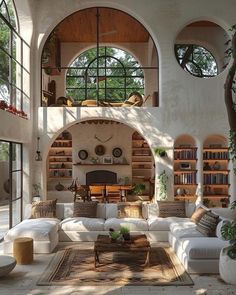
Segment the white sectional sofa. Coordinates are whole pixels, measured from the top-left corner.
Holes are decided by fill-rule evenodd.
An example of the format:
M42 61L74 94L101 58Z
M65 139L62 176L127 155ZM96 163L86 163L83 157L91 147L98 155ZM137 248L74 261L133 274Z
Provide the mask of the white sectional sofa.
M146 234L150 241L168 241L187 270L191 273L218 273L218 261L221 248L229 243L221 240L216 237L204 237L201 233L196 230L196 224L189 219L195 208L194 203L186 203L186 218L174 217L165 217L167 218L158 217L158 204L143 204L142 209L143 219L139 218L117 218L118 213L117 204L98 204L97 209L97 218L73 217L73 203L57 203L57 218L47 218L29 219L32 205L28 204L25 211L25 220L7 232L4 238L4 253L11 253L14 239L23 236L32 237L34 240L34 253L51 253L59 241L67 242L72 241L95 241L98 234L103 234L108 233L110 227L117 230L122 226L126 226L130 228L131 234L135 234L142 233ZM228 209L215 209L216 214L228 218L236 218L228 215L233 213Z

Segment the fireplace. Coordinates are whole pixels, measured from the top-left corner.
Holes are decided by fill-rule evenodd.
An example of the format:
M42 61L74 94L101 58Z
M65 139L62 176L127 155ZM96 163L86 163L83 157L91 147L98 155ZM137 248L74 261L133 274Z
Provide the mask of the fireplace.
M87 173L86 174L86 185L99 184L117 184L117 175L115 172L104 170L93 170L95 171L91 171Z

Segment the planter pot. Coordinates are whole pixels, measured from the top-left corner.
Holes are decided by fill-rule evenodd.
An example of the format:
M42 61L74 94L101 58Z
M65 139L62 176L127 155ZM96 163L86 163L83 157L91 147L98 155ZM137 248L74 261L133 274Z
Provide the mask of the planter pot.
M219 269L220 275L223 280L227 283L229 284L236 285L236 259L232 259L227 255L227 251L231 248L230 246L222 249L220 254Z
M130 233L125 233L127 234L123 234L123 237L125 241L129 241L131 237L130 238Z

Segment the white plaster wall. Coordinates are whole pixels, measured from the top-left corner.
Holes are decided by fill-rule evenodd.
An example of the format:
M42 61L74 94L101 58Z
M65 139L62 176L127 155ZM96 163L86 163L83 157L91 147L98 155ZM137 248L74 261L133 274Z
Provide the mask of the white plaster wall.
M235 0L201 0L197 1L191 0L144 0L108 0L104 1L88 0L70 0L70 4L65 0L40 0L35 7L37 11L37 18L35 18L34 36L35 40L34 68L31 77L34 81L33 97L39 106L40 98L40 59L43 46L46 39L54 27L67 16L77 10L90 7L100 6L117 8L129 13L140 21L149 31L158 47L160 72L160 108L120 109L86 108L79 109L73 108L38 108L39 117L35 117L35 129L41 136L41 147L44 157L44 161L38 164L35 174L42 178L42 184L45 190L46 156L51 143L58 133L79 121L94 118L105 118L119 120L138 130L147 140L152 147L159 146L165 146L169 148L169 159L159 163L156 158L156 172L166 169L168 175L172 176L172 150L174 139L181 134L191 134L196 140L200 148L206 136L213 134L222 134L226 136L229 128L224 102L223 93L226 70L217 77L204 80L192 77L180 68L174 56L174 44L176 36L183 27L191 22L203 19L213 21L220 25L227 31L235 22L235 16L236 4ZM235 198L235 180L230 187L232 198Z

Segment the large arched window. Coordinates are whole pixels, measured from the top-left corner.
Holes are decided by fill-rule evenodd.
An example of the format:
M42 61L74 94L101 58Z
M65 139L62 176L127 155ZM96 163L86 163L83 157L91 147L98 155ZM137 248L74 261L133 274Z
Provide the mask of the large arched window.
M99 101L113 102L124 101L132 92L137 91L141 94L144 94L144 76L142 68L136 59L130 54L123 50L111 47L99 47L98 54L97 53L97 48L93 48L86 51L77 57L72 63L67 71L66 82L66 95L71 97L79 102L88 99L95 99Z
M12 0L0 0L0 100L4 100L6 104L5 109L15 114L25 117L29 112L29 73L29 46L20 36L18 30L16 14Z

